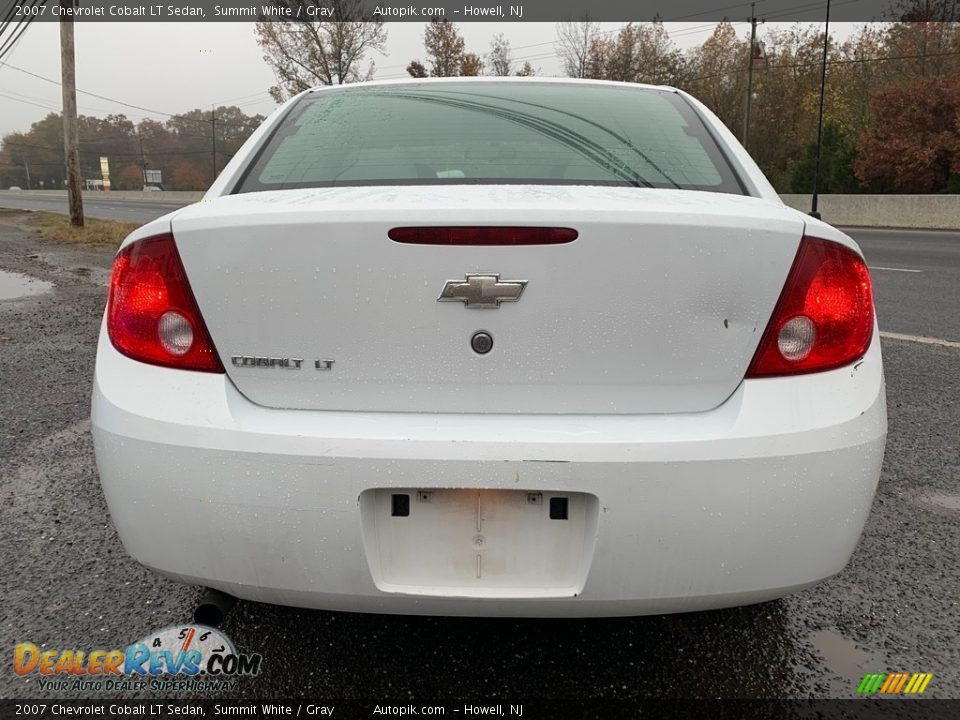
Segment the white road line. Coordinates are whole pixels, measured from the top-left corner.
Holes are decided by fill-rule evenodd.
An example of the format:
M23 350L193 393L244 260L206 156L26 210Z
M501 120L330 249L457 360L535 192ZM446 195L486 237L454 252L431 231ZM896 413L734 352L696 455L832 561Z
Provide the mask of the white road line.
M921 273L924 271L913 269L898 268L875 266L868 266L870 270L892 271L912 273Z
M888 332L879 332L882 338L926 344L937 345L947 347L960 348L960 342L951 341L935 338Z

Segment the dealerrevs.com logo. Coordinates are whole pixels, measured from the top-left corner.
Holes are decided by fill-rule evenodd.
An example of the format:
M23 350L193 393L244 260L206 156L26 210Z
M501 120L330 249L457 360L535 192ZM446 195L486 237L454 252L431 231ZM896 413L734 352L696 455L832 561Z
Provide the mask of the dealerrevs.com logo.
M169 626L149 635L124 649L50 649L27 642L17 644L14 649L14 672L21 676L36 676L40 689L70 691L229 691L237 688L237 677L258 675L263 659L259 654L238 653L229 637L214 628L199 625Z

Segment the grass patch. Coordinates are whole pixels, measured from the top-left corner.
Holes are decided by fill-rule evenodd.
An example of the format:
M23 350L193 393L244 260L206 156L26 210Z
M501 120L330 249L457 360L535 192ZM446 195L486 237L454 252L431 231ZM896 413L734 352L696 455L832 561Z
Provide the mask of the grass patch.
M109 246L118 247L124 238L141 224L91 218L86 217L84 227L78 228L72 226L68 216L45 212L37 212L33 214L33 229L47 240L84 245Z

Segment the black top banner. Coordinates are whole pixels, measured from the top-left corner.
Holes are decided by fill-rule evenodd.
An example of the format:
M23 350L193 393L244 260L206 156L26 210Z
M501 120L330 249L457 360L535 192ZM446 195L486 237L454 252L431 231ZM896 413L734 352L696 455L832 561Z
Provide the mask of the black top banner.
M152 2L148 0L0 0L0 16L44 22L71 19L76 22L305 22L380 20L392 22L427 22L433 19L443 19L454 22L548 22L585 20L619 22L648 22L658 18L665 22L741 20L750 16L752 3L758 20L774 22L819 22L824 20L829 6L831 21L957 21L960 17L960 3L950 0L758 0L627 0L426 0L386 2L377 0L231 0L176 0L172 2Z

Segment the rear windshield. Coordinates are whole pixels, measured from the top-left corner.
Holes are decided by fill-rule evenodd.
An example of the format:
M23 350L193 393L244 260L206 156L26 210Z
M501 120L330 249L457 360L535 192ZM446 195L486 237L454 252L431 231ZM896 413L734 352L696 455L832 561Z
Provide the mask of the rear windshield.
M608 185L692 189L744 194L744 188L700 118L683 98L671 91L584 84L552 84L531 82L512 83L456 82L351 87L305 95L289 112L247 170L235 192L296 188L369 185L495 184L499 183Z

